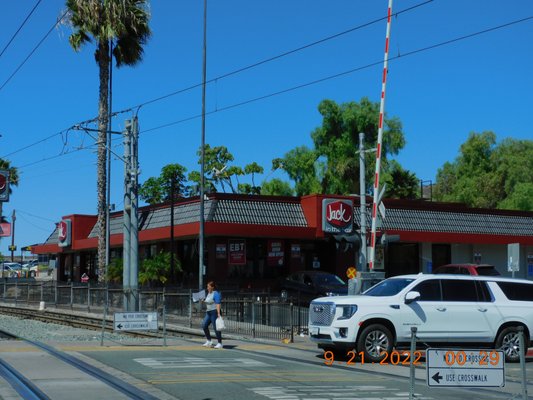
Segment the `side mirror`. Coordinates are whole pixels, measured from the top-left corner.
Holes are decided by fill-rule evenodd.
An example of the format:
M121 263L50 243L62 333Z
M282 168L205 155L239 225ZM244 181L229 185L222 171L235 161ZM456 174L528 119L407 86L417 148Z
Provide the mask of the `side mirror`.
M420 299L421 296L419 292L415 291L410 291L412 292L408 292L405 297L405 304L409 304L416 301Z

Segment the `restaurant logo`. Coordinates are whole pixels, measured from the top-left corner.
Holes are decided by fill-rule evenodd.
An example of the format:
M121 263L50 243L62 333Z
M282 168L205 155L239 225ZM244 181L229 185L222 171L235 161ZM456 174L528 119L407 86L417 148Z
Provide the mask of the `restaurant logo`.
M324 199L322 203L323 227L323 232L334 233L351 233L353 230L353 206L351 200Z
M7 202L9 199L9 172L4 170L0 170L0 201Z
M57 226L58 232L58 246L61 247L66 247L71 245L71 221L70 219L66 219L59 222Z

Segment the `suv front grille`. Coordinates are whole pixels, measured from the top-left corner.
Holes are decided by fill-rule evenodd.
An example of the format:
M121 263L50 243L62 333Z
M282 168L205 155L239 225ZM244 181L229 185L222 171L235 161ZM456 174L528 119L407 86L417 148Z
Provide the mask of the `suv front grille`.
M334 302L311 302L309 309L309 323L312 325L326 326L330 326L332 322L335 315L335 310L336 308Z

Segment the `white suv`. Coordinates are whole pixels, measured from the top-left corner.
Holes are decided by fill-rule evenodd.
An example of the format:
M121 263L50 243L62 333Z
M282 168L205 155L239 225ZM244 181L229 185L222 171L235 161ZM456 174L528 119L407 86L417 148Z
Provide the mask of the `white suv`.
M453 344L474 347L484 346L503 349L507 361L519 361L519 338L517 328L523 325L526 347L531 343L533 330L533 282L509 278L455 275L419 275L398 276L384 280L358 296L323 297L313 300L309 309L309 334L312 341L317 343L319 348L336 352L355 350L364 354L365 359L374 362L381 361L397 346L405 345L410 341L411 327L417 327L417 342L425 345L440 346Z

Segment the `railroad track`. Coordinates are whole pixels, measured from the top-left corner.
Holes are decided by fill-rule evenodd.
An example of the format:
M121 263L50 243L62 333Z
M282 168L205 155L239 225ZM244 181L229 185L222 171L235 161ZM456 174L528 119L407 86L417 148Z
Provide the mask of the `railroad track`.
M113 321L109 319L104 320L101 318L84 315L47 310L40 310L2 305L0 308L0 314L8 315L23 319L27 319L36 320L47 323L53 323L78 328L99 331L103 329L107 332L114 332ZM153 338L159 337L158 334L151 332L140 332L124 331L119 333L127 336Z
M134 386L117 378L106 372L62 351L58 350L53 347L40 342L17 337L9 332L0 331L1 335L9 336L20 340L32 345L41 350L48 353L56 359L71 366L88 375L134 400L157 400L157 398L146 392L141 390ZM13 389L25 400L52 400L49 396L22 373L14 367L4 360L0 358L0 374Z
M18 306L0 305L0 314L13 316L18 318L36 320L47 323L51 323L83 329L92 330L100 332L103 330L109 333L119 333L126 336L151 339L162 338L161 333L152 331L125 331L115 332L112 318L106 318L104 322L103 317L82 314L74 312L65 312L50 310L51 309L40 310ZM165 326L165 336L184 337L198 337L204 334L199 331L197 332L193 330L187 331L182 328L177 327Z

